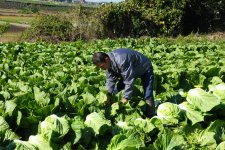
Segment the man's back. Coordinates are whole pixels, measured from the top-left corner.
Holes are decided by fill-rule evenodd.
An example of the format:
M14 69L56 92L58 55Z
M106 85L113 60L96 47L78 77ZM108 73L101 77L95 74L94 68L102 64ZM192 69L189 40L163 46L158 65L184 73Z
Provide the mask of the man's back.
M132 70L132 74L135 76L137 76L141 75L145 72L150 68L152 69L152 66L150 61L147 57L140 53L136 51L128 49L122 48L120 49L115 50L112 52L108 53L109 56L113 66L111 67L116 67L122 72L126 71L128 68Z

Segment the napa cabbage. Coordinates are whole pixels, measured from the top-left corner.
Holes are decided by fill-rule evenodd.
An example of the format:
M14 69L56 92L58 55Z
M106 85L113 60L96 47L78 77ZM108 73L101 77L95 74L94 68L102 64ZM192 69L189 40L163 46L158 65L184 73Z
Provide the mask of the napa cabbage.
M157 113L157 117L158 117L164 121L162 122L168 123L177 124L182 117L181 111L178 105L173 103L168 102L164 102L166 103L163 103L158 106Z
M193 125L198 122L200 122L204 121L204 117L203 113L197 110L191 105L186 101L184 102L183 102L180 104L179 105L180 108L185 114L188 119L191 120L192 124Z
M217 96L221 99L225 100L225 83L221 83L219 84L214 87L213 94Z
M92 113L88 115L87 116L85 121L84 124L89 127L92 128L96 135L97 134L104 134L106 131L107 130L111 127L111 123L110 120L107 120L102 113L92 112L94 113Z
M110 142L110 143L107 148L107 150L130 150L141 149L145 148L145 144L143 140L141 138L140 134L134 130L130 130L126 132L121 132L121 133L114 136L113 137Z
M208 93L202 89L198 88L194 88L194 89L189 90L187 96L187 101L196 108L200 110L202 112L207 112L214 108L215 106L219 105L221 100L219 98L212 94Z
M52 140L55 141L55 140L57 141L63 138L68 132L70 128L69 123L66 119L65 117L60 117L54 114L45 118L45 120L41 122L40 127L40 131L42 135L44 135L45 139L46 137L48 141Z

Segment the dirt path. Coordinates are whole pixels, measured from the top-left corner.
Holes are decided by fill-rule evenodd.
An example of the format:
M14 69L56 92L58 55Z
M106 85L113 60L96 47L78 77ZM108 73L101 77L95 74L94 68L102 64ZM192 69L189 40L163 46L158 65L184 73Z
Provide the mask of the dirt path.
M30 27L30 25L17 23L9 23L9 25L10 25L8 30L6 31L9 32L21 32ZM3 24L7 22L0 21L0 24Z
M26 24L10 23L9 29L4 33L1 35L0 36L0 42L14 42L19 41L19 38L23 31L30 27L31 26Z
M10 26L7 32L10 33L14 32L12 33L18 32L22 32L26 29L30 27L30 25L22 24L14 23L10 23Z

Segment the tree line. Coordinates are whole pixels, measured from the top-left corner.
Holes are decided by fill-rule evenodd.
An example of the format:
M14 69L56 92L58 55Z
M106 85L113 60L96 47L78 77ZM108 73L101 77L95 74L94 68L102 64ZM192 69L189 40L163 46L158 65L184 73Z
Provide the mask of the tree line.
M34 35L43 41L43 37L50 39L61 41L62 40L71 41L79 39L86 39L84 40L107 38L120 38L129 37L136 38L144 36L153 37L187 35L191 33L208 33L218 31L223 31L225 28L225 0L219 0L215 1L209 0L163 0L165 1L157 0L125 0L124 2L104 4L97 8L90 11L88 11L81 5L74 9L69 18L67 17L58 15L50 16L51 18L44 21L49 23L43 23L44 16L37 21L33 26L32 36ZM54 26L54 19L57 27L48 27L51 25ZM49 26L47 27L39 27L44 25ZM29 38L29 34L26 34Z

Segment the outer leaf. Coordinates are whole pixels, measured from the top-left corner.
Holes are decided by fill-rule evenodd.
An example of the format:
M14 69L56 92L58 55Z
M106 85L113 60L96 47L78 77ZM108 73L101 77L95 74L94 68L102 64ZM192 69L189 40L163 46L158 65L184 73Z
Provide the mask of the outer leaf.
M214 89L213 94L217 96L221 99L225 100L225 83L221 83L217 85L216 85Z
M8 124L4 119L4 118L0 116L0 144L1 142L5 143L3 142L16 139L19 139L19 137L10 129Z
M22 115L21 111L18 111L17 118L17 125L20 126L21 118L22 120Z
M225 148L225 141L223 142L222 142L217 146L215 150L224 150Z
M206 130L209 132L214 132L215 134L214 138L216 139L217 143L219 143L225 140L225 131L224 133L225 129L225 121L221 120L216 120L212 122L211 122L209 126L208 126Z
M4 119L4 118L0 116L0 131L3 132L5 132L8 128L9 130L9 125L8 124Z
M12 150L38 150L38 148L32 144L28 143L30 142L19 140L14 140L14 141L10 143L7 147L7 149Z
M84 129L84 124L83 120L79 119L81 118L76 117L72 123L71 126L73 130L75 133L75 138L73 144L79 143L77 142L81 139L82 135L82 129Z
M199 88L197 88L189 90L187 96L187 100L190 104L199 109L203 112L207 112L209 111L216 106L220 104L220 99L214 95L213 94L209 94L203 90Z
M93 128L93 129L96 134L103 134L105 130L107 130L108 127L112 125L111 124L110 121L105 119L103 115L103 114L98 113L94 112L90 114L86 117L85 124L89 127Z
M144 133L148 133L152 131L154 128L155 130L155 126L150 122L151 121L147 119L137 118L134 123L134 125L144 131Z
M12 115L17 105L12 101L6 101L5 104L5 109L6 107L5 114L6 112L9 116L13 116Z
M37 135L33 136L31 135L29 138L28 142L34 145L40 150L43 150L41 149L46 150L53 150L53 148L51 148L50 143L44 139L41 135Z
M217 144L216 145L216 141L214 137L215 137L215 132L210 131L208 130L204 130L201 126L201 125L197 123L193 126L188 125L183 128L183 134L184 132L186 139L187 137L187 142L190 144L195 145L200 148L207 148L205 147L212 149L210 148L215 148Z
M203 116L202 112L199 111L194 109L194 107L187 102L182 102L184 103L179 104L179 106L185 113L188 119L191 120L192 124L193 125L198 122L200 122L204 121L204 114Z
M162 133L161 134L154 143L154 146L156 150L173 150L177 148L179 149L180 146L185 143L183 136L178 134L179 133L175 133L167 129L164 129Z
M35 87L33 88L34 92L35 100L41 105L45 106L45 105L49 104L50 100L49 94L47 94L43 91L39 91L41 90L37 87Z
M41 134L47 135L45 136L50 140L52 140L57 141L61 139L68 133L69 129L70 128L69 123L65 118L66 117L58 117L58 116L54 114L52 115L51 115L45 118L45 120L41 122L40 131L41 129Z
M86 93L82 94L82 96L84 100L85 103L87 104L91 104L96 100L94 96L90 93Z
M116 135L112 138L110 143L107 148L107 150L134 150L138 149L145 148L145 144L144 143L141 139L140 135L135 131L133 130L131 130L126 133L121 133L117 135Z

